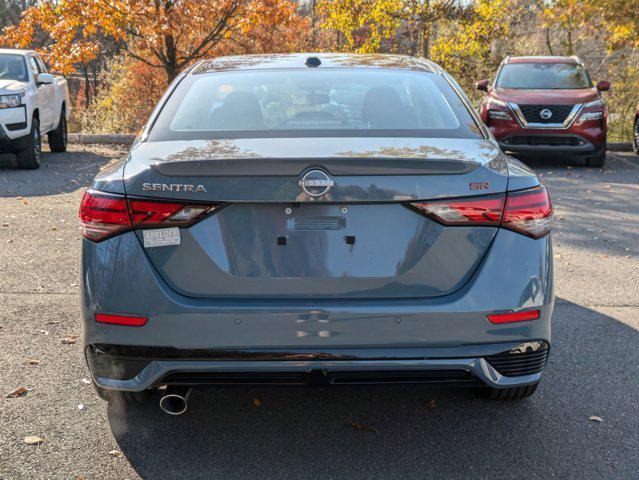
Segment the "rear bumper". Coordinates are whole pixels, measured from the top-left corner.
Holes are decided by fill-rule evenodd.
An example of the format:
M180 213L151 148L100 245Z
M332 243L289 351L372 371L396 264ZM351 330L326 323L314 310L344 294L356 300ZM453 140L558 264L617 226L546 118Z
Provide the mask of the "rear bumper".
M143 353L143 368L129 376L102 376L92 369L95 382L106 389L139 390L153 386L174 372L298 372L325 371L329 374L346 371L464 371L482 383L497 387L528 384L538 380L539 374L505 378L486 363L485 358L505 351L522 342L540 340L550 344L553 303L552 253L550 237L534 240L508 230L499 230L485 258L467 283L455 293L445 296L420 299L382 299L340 300L196 299L183 296L170 289L151 265L134 233L129 232L100 243L83 241L82 287L83 339L85 350L100 345L184 351L197 351L195 356L179 354L168 356ZM540 319L506 324L491 324L486 314L538 308L541 312ZM143 328L95 323L95 313L135 315L149 317L148 323ZM283 360L279 357L243 358L219 358L219 352L275 352L313 356ZM215 354L201 356L202 350Z
M329 351L209 351L190 352L173 349L123 348L104 345L91 345L85 352L95 383L103 388L130 391L138 391L166 384L195 385L199 384L316 385L407 383L428 383L470 386L487 385L493 388L505 388L538 382L549 352L546 343L533 342L543 346L538 351L515 355L508 353L516 344L497 344L445 349L340 349Z

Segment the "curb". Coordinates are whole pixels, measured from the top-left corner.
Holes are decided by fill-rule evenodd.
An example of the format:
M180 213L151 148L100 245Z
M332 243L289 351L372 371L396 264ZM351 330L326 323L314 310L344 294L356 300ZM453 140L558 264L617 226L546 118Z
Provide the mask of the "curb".
M98 134L90 134L68 133L68 143L85 144L124 144L128 145L132 144L137 135L129 134L110 134L106 135Z
M628 142L609 142L607 145L607 150L610 151L632 151L632 143Z

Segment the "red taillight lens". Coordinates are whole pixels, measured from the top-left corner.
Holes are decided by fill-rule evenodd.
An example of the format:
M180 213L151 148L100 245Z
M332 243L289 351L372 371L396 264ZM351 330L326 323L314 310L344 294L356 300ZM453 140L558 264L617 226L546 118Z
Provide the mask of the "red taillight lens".
M140 228L180 226L187 226L192 224L205 215L218 208L218 205L201 205L178 203L161 202L139 199L128 199L131 220L134 228Z
M552 223L552 205L547 190L543 185L532 189L510 193L508 194L502 220L502 226L536 239L544 236L549 233Z
M510 313L496 314L487 315L487 318L491 323L496 324L508 323L526 321L535 320L540 318L540 310L531 310L527 311Z
M503 194L465 199L456 199L440 201L412 203L412 205L420 211L446 225L469 225L498 226L501 218L505 197Z
M445 225L472 226L499 226L510 229L536 239L543 237L550 231L553 211L550 199L544 185L531 189L504 194L437 201L411 203L410 205L426 215Z
M97 242L131 229L170 227L178 226L183 227L191 225L213 211L219 208L219 205L209 204L197 204L157 201L142 199L126 199L123 195L111 194L88 190L83 196L79 214L81 231L83 236L88 239Z
M123 315L95 314L95 321L99 323L116 324L114 325L133 326L137 327L144 326L147 322L149 318L142 317Z
M129 217L125 197L118 195L104 194L89 190L84 193L79 211L80 227L83 236L88 239L94 241L99 241L127 230L131 229L131 223Z

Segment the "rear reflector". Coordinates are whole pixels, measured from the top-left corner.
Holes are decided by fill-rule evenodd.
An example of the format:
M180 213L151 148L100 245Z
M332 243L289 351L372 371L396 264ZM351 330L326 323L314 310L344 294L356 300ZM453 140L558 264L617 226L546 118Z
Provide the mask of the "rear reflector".
M95 314L95 321L99 323L116 324L114 325L133 326L138 327L143 326L147 323L148 319L145 317L141 317L118 315L99 314Z
M127 199L123 195L111 194L88 190L83 196L79 214L81 231L83 236L88 239L97 242L131 229L170 227L188 227L219 208L220 204L196 204L180 202L172 202L141 199Z
M487 315L487 319L494 324L499 324L517 322L535 320L540 318L540 310L531 310L527 311L510 313L498 314Z
M513 192L506 194L491 195L412 203L410 205L421 213L447 226L489 226L506 228L536 239L540 238L549 233L551 227L553 210L547 190L543 185L531 189Z

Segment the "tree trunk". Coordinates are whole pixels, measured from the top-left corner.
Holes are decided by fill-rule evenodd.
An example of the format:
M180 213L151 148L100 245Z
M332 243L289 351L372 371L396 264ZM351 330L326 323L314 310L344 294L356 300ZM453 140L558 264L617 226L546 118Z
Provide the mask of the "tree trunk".
M167 81L169 84L176 78L179 73L179 66L177 56L177 51L174 38L172 34L167 34L169 35L165 35L165 42L166 54L164 59L162 59L164 68L167 75Z

